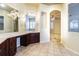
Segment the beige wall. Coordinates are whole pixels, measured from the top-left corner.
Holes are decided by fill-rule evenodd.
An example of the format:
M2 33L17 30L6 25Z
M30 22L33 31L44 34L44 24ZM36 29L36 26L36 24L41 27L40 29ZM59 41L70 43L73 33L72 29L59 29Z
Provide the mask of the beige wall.
M13 24L12 21L13 23L12 17L11 19L8 15L9 12L5 10L0 9L0 16L4 16L4 30L0 30L0 33L13 32Z
M61 24L62 26L61 30L62 28L61 32L62 30L62 42L66 47L70 49L74 52L79 54L79 46L78 48L79 42L79 33L77 32L69 32L68 29L68 4L64 4L64 8L63 17L62 15L63 19Z
M49 28L49 20L47 19L48 13L48 6L46 5L40 4L40 10L39 8L40 12L40 41L44 43L45 42L49 42L50 41ZM43 15L42 13L43 11Z

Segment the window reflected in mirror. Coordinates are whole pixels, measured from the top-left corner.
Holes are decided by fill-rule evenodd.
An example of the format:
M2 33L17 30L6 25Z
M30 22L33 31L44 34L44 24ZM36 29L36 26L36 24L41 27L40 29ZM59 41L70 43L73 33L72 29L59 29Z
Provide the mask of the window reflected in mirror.
M69 32L79 32L79 3L71 3L70 5L69 3L68 9L69 17L68 15L69 21L68 25L69 29Z
M26 31L35 31L35 17L33 16L26 16Z
M0 30L4 30L4 16L0 16Z

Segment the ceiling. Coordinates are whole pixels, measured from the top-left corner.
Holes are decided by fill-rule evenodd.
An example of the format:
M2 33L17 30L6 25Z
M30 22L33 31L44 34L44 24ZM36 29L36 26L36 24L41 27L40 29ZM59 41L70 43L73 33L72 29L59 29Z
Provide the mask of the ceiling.
M6 4L5 5L4 3L5 7L1 7L0 5L0 9L2 9L6 10L10 12L10 11L15 10L15 9L11 7ZM41 3L44 4L49 6L52 5L61 4L63 3ZM30 4L34 6L38 6L40 3L23 3L29 5L30 5Z

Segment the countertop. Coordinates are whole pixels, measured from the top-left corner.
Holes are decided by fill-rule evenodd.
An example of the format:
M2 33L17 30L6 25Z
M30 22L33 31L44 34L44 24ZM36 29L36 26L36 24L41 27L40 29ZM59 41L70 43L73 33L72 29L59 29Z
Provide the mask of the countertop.
M7 39L13 37L21 36L22 35L30 33L40 33L38 32L13 32L9 33L4 33L0 34L0 44L6 40Z

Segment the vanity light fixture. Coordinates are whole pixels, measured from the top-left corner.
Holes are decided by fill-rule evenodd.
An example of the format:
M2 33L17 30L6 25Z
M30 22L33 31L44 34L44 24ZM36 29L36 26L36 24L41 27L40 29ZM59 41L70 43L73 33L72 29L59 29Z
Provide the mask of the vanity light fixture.
M0 4L1 7L5 7L5 4Z

